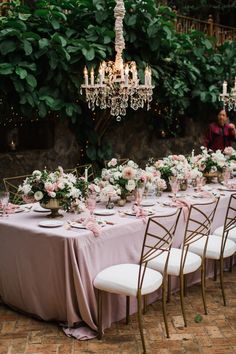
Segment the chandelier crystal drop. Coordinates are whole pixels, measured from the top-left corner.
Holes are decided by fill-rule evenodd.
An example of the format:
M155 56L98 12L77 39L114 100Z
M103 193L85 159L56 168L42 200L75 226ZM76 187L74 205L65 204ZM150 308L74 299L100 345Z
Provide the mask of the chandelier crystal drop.
M221 102L222 100L224 109L228 110L229 111L233 110L236 111L236 78L235 76L234 86L229 93L228 91L227 93L227 81L224 81L223 84L223 90L219 97L219 98Z
M81 87L81 95L85 90L86 99L88 106L91 110L95 110L96 106L102 109L110 109L111 116L116 116L117 121L121 121L121 116L126 116L126 109L130 106L134 111L147 105L147 110L149 110L153 95L152 74L149 66L146 67L144 74L145 80L144 84L140 84L137 71L137 67L135 61L124 63L122 53L125 48L125 44L123 32L123 21L125 14L125 8L123 0L116 0L116 5L114 10L115 24L115 48L116 54L115 61L102 62L100 65L97 78L95 79L94 69L92 68L89 74L87 67L84 68L84 83Z

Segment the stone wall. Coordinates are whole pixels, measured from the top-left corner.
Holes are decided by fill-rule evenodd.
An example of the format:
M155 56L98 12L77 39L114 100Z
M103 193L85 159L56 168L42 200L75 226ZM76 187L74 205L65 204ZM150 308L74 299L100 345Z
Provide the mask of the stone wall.
M137 117L136 121L123 119L122 123L116 123L112 124L105 135L105 139L111 142L116 156L119 157L128 157L144 165L150 156L158 158L171 154L190 154L193 148L196 152L200 151L200 147L203 143L206 128L208 124L202 120L195 123L192 119L186 119L185 133L183 137L173 138L158 138L156 132L147 129L148 121L143 117Z
M50 169L55 169L59 164L65 168L74 168L80 159L79 152L80 150L73 132L69 129L67 121L58 121L55 125L55 143L53 148L48 150L31 150L19 151L4 153L0 153L0 184L3 177L10 177L29 174L36 169L43 169L45 166Z
M191 153L193 147L197 152L202 144L204 133L208 122L200 121L195 123L191 118L186 121L185 137L164 139L157 138L155 131L152 131L147 128L148 121L146 114L137 115L137 120L123 118L122 122L112 121L104 137L104 139L112 144L115 157L127 157L136 161L144 166L149 157L162 157L172 153L181 154ZM43 169L45 166L50 169L55 169L59 164L65 168L74 168L80 161L80 150L72 129L70 129L67 121L58 121L55 125L55 143L53 148L48 150L31 150L0 153L0 181L4 177L8 177L29 174L36 169Z

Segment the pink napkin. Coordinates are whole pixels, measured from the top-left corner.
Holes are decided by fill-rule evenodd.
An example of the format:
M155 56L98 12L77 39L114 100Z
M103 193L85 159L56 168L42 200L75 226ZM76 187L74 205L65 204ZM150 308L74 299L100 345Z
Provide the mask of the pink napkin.
M9 203L6 208L5 210L6 214L11 214L15 213L15 210L19 208L19 206L11 203ZM2 205L0 202L0 209L2 209Z
M189 212L191 205L192 204L188 201L184 199L179 198L174 201L173 200L173 205L176 205L178 207L182 207L184 215L185 222L187 220Z
M235 183L231 183L226 185L226 184L223 185L229 189L236 189L236 184Z
M101 230L102 230L100 225L99 225L94 217L89 216L88 218L80 218L78 221L83 224L86 228L87 230L92 231L95 237L99 236L101 234Z
M147 220L146 219L147 215L148 215L147 211L146 211L140 207L136 205L133 205L132 209L134 212L137 218L142 218L142 219L145 224Z

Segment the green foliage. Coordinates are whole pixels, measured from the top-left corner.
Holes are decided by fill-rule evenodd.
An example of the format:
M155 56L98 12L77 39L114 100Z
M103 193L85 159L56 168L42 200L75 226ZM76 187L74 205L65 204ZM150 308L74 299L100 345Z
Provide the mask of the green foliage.
M115 4L114 0L43 0L35 2L34 6L19 6L13 0L8 17L0 17L0 95L6 97L9 103L14 106L25 115L31 116L35 111L41 117L45 117L51 112L55 112L61 117L68 117L75 124L74 128L82 144L87 146L87 155L92 160L110 158L111 148L101 144L99 134L95 132L95 124L87 110L79 91L83 78L84 65L97 67L102 60L114 59L114 22L113 9ZM185 115L198 116L197 107L202 104L217 108L219 104L218 97L222 81L226 79L231 80L236 74L236 62L234 56L236 48L235 42L226 42L223 46L216 48L213 39L195 30L188 34L177 34L174 25L174 14L168 7L156 5L155 0L131 1L125 0L126 12L124 23L126 47L124 55L126 60L136 60L141 76L146 65L150 65L153 73L154 93L153 108L163 107L162 116L171 125L171 121Z

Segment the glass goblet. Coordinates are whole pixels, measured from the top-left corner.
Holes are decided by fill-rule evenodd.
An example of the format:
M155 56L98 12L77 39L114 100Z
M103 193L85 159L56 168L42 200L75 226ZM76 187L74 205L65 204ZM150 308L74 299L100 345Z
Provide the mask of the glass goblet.
M86 204L87 208L90 212L90 216L93 216L93 213L96 206L96 195L89 195L86 201Z
M141 204L144 190L143 188L142 188L137 188L136 191L136 203L139 207L140 205Z
M9 192L4 191L0 191L0 206L2 209L2 216L5 216L6 215L6 211L9 201L9 196L10 198Z
M223 177L224 185L227 186L230 178L231 176L231 172L229 168L225 168L223 172Z
M173 201L176 201L177 192L179 191L179 187L180 187L178 178L173 176L169 178L169 181L173 195Z

